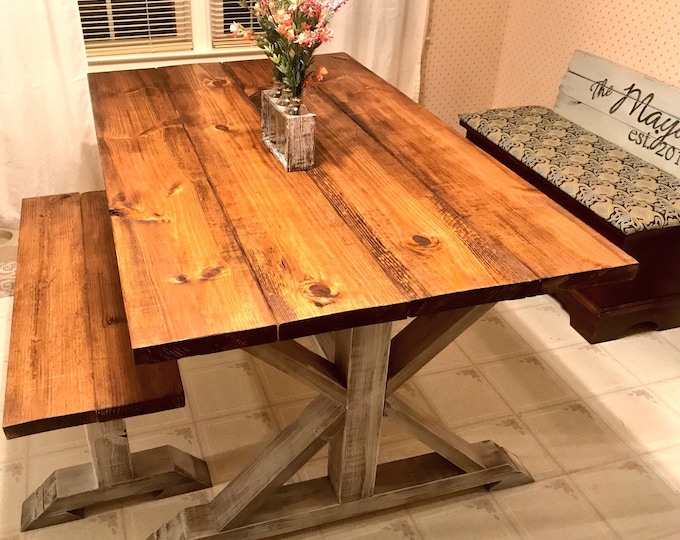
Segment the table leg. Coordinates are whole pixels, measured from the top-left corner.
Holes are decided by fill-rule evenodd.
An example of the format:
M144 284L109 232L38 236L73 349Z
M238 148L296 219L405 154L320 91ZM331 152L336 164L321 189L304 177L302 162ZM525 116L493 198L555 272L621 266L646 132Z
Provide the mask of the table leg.
M532 478L514 457L491 441L470 444L411 406L399 395L398 388L492 306L479 306L419 317L390 341L390 324L381 324L325 334L318 340L330 361L303 348L293 342L259 346L247 349L252 354L314 387L321 393L293 424L284 429L256 460L232 481L211 503L186 509L150 536L148 540L254 539L270 537L474 488L499 489L530 482ZM385 415L432 448L435 453L377 465L381 417ZM286 481L330 439L328 477L285 485Z
M377 468L378 448L384 403L390 338L391 323L377 325L350 329L337 333L336 340L335 363L346 383L347 393L347 410L343 430L330 442L328 468L329 478L341 503L364 498L373 495Z

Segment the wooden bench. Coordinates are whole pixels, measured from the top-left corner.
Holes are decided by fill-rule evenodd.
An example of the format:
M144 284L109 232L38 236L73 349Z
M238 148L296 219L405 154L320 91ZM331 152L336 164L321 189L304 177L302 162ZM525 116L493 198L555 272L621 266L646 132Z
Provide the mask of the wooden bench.
M103 192L31 198L23 201L3 426L7 439L78 425L85 425L93 463L55 470L23 504L21 525L23 531L83 518L86 507L134 495L148 494L163 497L209 487L211 483L206 463L169 445L131 454L128 444L124 419L131 416L182 407L185 401L179 370L176 362L137 366L133 359L121 293L106 198Z
M680 327L680 91L598 57L577 50L564 77L553 111L544 107L514 107L460 115L460 122L467 130L467 138L512 169L639 261L640 265L636 279L626 283L559 292L555 295L570 314L571 324L591 343L615 339L637 329Z

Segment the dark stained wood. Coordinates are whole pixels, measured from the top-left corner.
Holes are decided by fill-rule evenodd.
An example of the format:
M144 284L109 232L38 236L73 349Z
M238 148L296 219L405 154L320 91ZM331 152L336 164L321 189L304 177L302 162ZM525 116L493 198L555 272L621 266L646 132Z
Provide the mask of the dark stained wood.
M431 190L437 199L461 215L468 227L488 242L493 240L505 250L509 250L537 275L541 292L549 292L559 287L568 288L593 282L622 280L633 278L635 261L571 216L556 204L469 143L442 122L372 73L345 55L332 55L322 58L330 73L327 81L317 87L364 130L380 143ZM488 252L480 252L479 258L489 258ZM624 259L629 266L620 266Z
M100 152L105 178L132 346L137 359L143 361L164 360L276 340L275 322L236 240L229 220L218 203L170 100L164 92L155 69L131 72L101 73L89 77Z
M23 206L15 300L17 304L12 326L8 378L4 425L6 435L10 438L74 425L119 419L184 406L184 392L176 361L150 366L136 366L132 354L122 300L105 195L99 192L27 199Z
M184 393L177 362L171 361L153 365L135 365L133 357L123 303L105 192L84 193L81 198L87 278L89 319L91 332L92 368L97 416L99 422L185 406Z
M96 421L96 414L86 290L86 274L79 194L24 199L22 204L12 324L9 353L3 427L8 438Z
M236 226L238 238L278 322L280 339L289 339L312 333L317 329L328 330L406 317L407 302L416 298L407 284L398 287L399 273L383 267L359 242L306 173L285 173L282 167L261 141L259 114L218 63L161 68L166 86L224 209Z

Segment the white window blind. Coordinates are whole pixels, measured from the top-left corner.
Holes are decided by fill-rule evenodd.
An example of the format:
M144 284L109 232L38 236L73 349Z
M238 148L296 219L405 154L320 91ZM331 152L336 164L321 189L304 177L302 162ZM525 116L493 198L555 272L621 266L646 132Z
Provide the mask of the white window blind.
M252 16L250 10L240 6L238 0L210 0L211 39L213 48L234 48L247 46L251 45L241 37L233 37L230 31L230 25L234 22L241 23L247 28L252 28L257 32L259 29L256 19ZM250 6L254 5L255 0L247 0Z
M108 55L143 53L152 53L168 51L184 51L192 49L192 33L190 0L78 0L81 21L88 57Z

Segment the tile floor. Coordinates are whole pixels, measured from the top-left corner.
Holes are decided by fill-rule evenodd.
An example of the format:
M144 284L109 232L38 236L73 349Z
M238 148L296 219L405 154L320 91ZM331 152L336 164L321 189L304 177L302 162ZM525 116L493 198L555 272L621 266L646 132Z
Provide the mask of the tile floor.
M435 415L441 422L472 442L491 438L518 455L537 481L533 484L495 493L480 492L319 528L293 538L334 539L594 539L604 538L680 539L680 329L643 334L598 346L589 346L568 324L567 316L554 301L545 296L499 304L420 372L403 390L406 397ZM239 350L180 361L189 404L183 409L128 420L132 451L170 443L207 460L216 486L210 490L159 501L146 501L124 507L108 506L81 521L23 534L18 532L21 501L54 469L88 460L84 429L75 428L9 441L0 438L0 540L13 539L143 539L182 507L205 502L314 397L314 392ZM385 461L428 451L425 447L385 421L380 457ZM12 297L0 298L0 396L4 388ZM294 477L303 480L325 474L324 449Z

